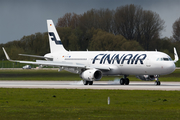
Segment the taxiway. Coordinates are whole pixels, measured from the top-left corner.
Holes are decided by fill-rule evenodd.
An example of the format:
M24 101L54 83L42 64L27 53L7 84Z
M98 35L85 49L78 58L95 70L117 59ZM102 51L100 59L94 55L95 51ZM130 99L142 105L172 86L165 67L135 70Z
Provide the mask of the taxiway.
M129 85L119 85L119 81L95 81L93 85L83 85L83 81L0 81L0 88L35 88L52 89L104 89L129 90L163 90L168 91L173 90L180 91L180 82L161 82L161 84L160 86L156 86L154 83L154 81L146 82L148 81L136 82L132 81Z

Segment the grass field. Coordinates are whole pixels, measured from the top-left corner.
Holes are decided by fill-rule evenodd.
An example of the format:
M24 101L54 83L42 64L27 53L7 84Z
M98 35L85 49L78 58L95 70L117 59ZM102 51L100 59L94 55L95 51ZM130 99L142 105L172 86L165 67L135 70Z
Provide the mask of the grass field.
M81 79L78 74L75 74L64 71L59 72L56 70L35 70L31 69L33 70L0 70L0 80L35 80L48 81L55 80L59 81L68 80L72 81L76 80L81 80ZM178 69L173 72L173 73L168 75L160 76L160 81L180 81L180 70ZM113 80L117 78L121 78L123 76L103 76L101 80L106 81ZM129 76L130 81L142 81L133 76Z
M0 119L2 120L6 119L28 120L36 119L40 120L65 119L71 120L70 119L76 120L83 119L110 119L108 120L117 119L123 119L130 120L134 119L143 120L148 120L159 119L166 120L171 119L176 120L180 119L180 91L135 91L113 90L85 90L53 89L4 89L0 88ZM110 97L110 105L107 104L107 98Z
M63 89L10 89L0 88L0 120L37 120L53 120L66 119L71 120L90 119L88 120L101 119L105 120L107 119L111 120L122 119L130 120L135 119L142 120L146 119L147 120L157 119L158 120L162 119L171 120L180 120L180 91L154 91L132 90L93 90ZM57 70L0 70L0 80L65 80L81 80L78 75L63 71L58 73ZM180 70L176 70L176 71L169 75L159 77L161 81L179 81L180 75ZM110 77L106 76L101 80L114 80L115 76ZM138 79L133 76L129 76L131 81L137 81ZM110 105L107 104L107 98L110 97Z

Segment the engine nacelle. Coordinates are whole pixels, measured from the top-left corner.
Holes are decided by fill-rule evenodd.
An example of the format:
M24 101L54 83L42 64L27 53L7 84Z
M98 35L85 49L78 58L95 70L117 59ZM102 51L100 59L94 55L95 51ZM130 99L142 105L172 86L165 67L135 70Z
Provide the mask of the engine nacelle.
M84 70L86 71L82 72L81 77L83 80L92 81L97 81L101 79L102 77L102 72L99 70L95 69L91 69L89 70Z
M139 75L135 77L138 77L136 78L146 81L150 81L155 80L155 75Z

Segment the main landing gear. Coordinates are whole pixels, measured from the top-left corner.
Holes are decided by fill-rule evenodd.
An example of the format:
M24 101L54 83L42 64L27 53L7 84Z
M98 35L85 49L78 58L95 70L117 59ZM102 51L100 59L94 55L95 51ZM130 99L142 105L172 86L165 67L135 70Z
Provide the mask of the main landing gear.
M83 84L85 85L89 85L87 84L92 85L93 85L93 81L91 81L83 80Z
M127 75L124 75L124 78L121 78L120 81L120 85L129 85L129 78L128 80Z

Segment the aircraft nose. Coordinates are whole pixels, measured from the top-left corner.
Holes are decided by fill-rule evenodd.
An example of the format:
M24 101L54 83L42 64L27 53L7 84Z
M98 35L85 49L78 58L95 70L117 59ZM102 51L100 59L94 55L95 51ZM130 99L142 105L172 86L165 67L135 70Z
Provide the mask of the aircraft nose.
M168 73L172 73L175 69L176 67L174 62L172 62L167 66L167 70L170 72Z
M173 61L172 62L168 62L161 64L162 66L161 67L161 71L162 75L164 75L172 73L175 69L176 67Z

